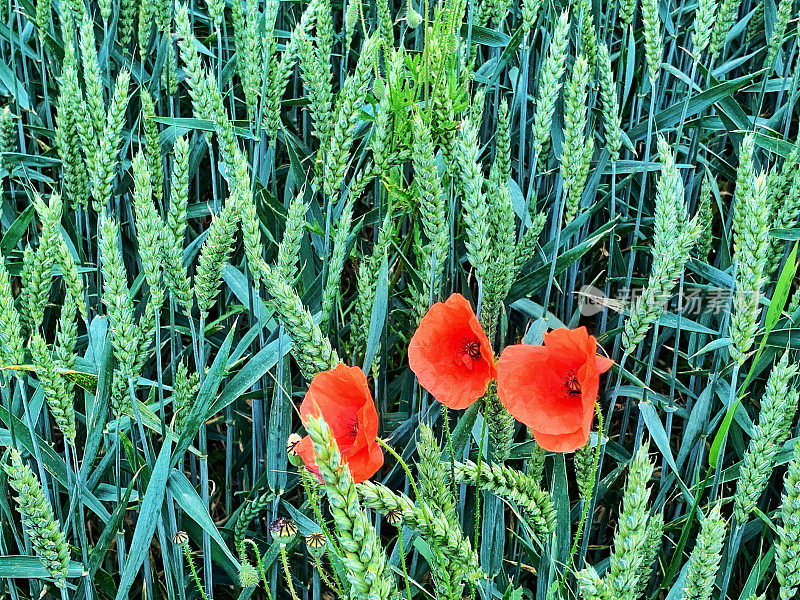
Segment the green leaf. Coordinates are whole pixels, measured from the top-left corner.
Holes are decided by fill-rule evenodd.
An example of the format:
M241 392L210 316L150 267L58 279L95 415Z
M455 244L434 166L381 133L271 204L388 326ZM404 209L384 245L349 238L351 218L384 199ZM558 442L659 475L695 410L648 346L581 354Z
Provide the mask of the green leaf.
M249 359L244 367L229 381L220 394L214 401L210 410L210 414L218 413L244 394L268 372L291 350L292 341L287 334L280 339L274 340ZM280 351L282 348L282 356Z
M129 551L116 593L116 600L126 600L129 592L136 579L144 560L148 559L151 542L160 516L169 475L171 468L171 442L166 441L160 451L142 501Z
M263 301L249 283L247 279L241 271L228 263L223 270L223 280L228 287L234 294L241 304L249 309L251 302L251 295L252 293L253 316L263 325L272 313L268 311Z
M756 145L768 151L779 155L785 158L791 153L794 147L794 143L782 139L767 135L759 131L754 131L754 141Z
M793 241L796 240L800 240L800 228L782 229L775 228L770 230L770 236L776 239Z
M511 37L505 33L485 27L473 24L471 28L471 40L473 43L495 48L504 48L510 44ZM461 29L461 34L464 39L467 39L469 32L469 24L464 24Z
M688 331L698 333L702 333L707 335L716 336L717 332L690 319L683 315L681 315L680 324L681 331ZM663 312L659 317L658 322L659 326L663 328L665 327L673 329L677 329L678 325L678 314L667 312Z
M380 341L386 320L388 308L388 262L385 255L382 259L381 266L378 276L375 298L372 309L364 361L362 368L364 372L368 374L380 346Z
M213 541L233 565L238 573L239 565L238 561L228 548L197 492L183 473L173 469L169 476L168 487L174 498L185 514L207 532Z
M709 464L712 468L716 468L722 443L726 436L732 422L737 409L739 407L742 398L740 396L727 411L722 423L716 433L709 452Z
M669 439L653 404L647 401L643 401L639 403L639 409L642 415L644 422L650 433L651 437L668 464L677 475L678 470L670 448Z
M6 61L0 61L0 82L10 95L16 99L22 109L27 111L31 108L28 94L26 90L26 86L13 74Z
M565 457L563 453L554 453L553 480L551 493L556 511L556 554L555 558L558 564L564 565L568 558L571 539L571 524L567 474L566 469Z
M5 556L0 556L0 578L22 578L26 579L30 578L52 580L48 571L44 566L39 558L34 556L7 555ZM85 571L82 564L76 561L70 561L68 567L68 578L74 578L84 576Z
M14 250L19 242L25 234L35 214L35 207L30 203L14 221L2 237L0 244L0 252L4 256L8 256L11 251Z
M607 237L609 230L614 227L615 222L608 222L587 238L569 250L559 255L556 259L556 266L554 276L563 272L576 262L599 242ZM512 303L526 296L546 284L550 276L551 263L547 263L517 280L514 284L505 302ZM564 242L568 239L564 233Z
M87 580L92 582L94 577L114 543L128 505L134 486L138 481L138 473L131 480L119 502L114 509L99 538L89 554L88 574L88 578L82 582L83 586Z
M667 108L656 114L654 118L653 128L658 131L668 130L679 124L685 104L687 106L685 119L700 113L716 103L724 101L737 91L751 82L757 76L753 74L715 85L700 93L692 96L687 105L683 96L678 96L675 102ZM648 129L648 118L644 118L643 121L634 126L628 133L629 138L635 141L646 136Z
M216 125L210 120L205 119L189 118L157 117L153 121L164 124L175 128L182 132L194 130L209 132L216 132ZM259 139L253 133L246 129L239 127L231 127L236 135L244 139L256 141Z
M469 436L475 424L479 411L479 403L476 402L466 409L459 419L452 433L453 451L456 457L460 456L464 448L469 440Z
M785 263L775 289L774 293L769 305L765 319L766 335L773 329L778 322L791 292L792 283L797 272L798 268L797 256L798 244L796 243L793 248Z

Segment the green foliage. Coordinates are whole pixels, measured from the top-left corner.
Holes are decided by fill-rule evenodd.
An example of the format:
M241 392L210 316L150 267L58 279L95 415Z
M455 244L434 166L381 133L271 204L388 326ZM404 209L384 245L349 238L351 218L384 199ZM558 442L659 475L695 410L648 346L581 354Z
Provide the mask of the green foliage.
M627 599L792 598L797 594L800 529L796 407L800 291L794 276L800 200L796 3L786 0L643 1L548 3L537 0L257 1L0 2L0 456L0 578L9 599L223 599L380 598ZM497 359L514 343L540 345L548 329L585 326L615 366L596 380L586 366L574 366L577 384L554 379L549 361L536 362L526 375L546 399L536 412L537 425L575 441L575 457L545 451L507 409L494 380L466 410L445 410L409 370L408 344L429 307L457 291L471 304ZM385 465L368 481L355 484L344 466L368 439L349 422L308 423L321 481L293 448L302 427L298 410L314 377L340 363L363 368L377 413ZM289 517L299 533L275 538L266 525ZM443 356L471 334L438 337ZM336 408L355 390L329 388Z

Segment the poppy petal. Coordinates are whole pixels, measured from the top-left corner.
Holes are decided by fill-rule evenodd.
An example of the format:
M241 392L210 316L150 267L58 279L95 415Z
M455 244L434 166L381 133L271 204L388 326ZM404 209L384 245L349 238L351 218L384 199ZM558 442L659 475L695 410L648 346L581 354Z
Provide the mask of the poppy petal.
M343 464L347 464L356 483L360 483L375 473L383 463L383 452L376 440L379 424L379 419L366 376L361 369L340 363L333 369L317 374L312 381L300 407L301 418L305 423L310 416L320 417L326 422L339 449ZM301 457L308 468L318 473L311 438L307 435L295 446L297 454Z
M534 438L538 445L547 451L565 453L572 452L588 444L589 432L580 428L572 432L565 434L552 435L547 433L540 432L532 429Z
M409 366L416 375L420 385L435 397L441 403L453 409L464 409L484 394L488 384L496 375L492 349L489 341L468 301L459 294L452 294L447 301L434 304L422 319L409 344L408 353Z
M309 416L323 417L330 428L334 437L341 443L358 419L358 410L366 404L373 404L366 376L360 368L351 367L339 362L334 369L321 372L314 377L300 406L300 417L304 420Z
M589 411L586 412L579 423L577 429L566 433L554 435L553 432L532 430L534 438L543 449L553 452L572 452L584 446L588 443L594 416L593 406L591 406Z
M543 338L543 345L549 349L554 355L579 360L585 355L585 351L590 337L585 327L582 326L575 329L560 328L544 333Z
M614 362L597 354L597 343L595 337L589 334L584 326L573 330L562 328L544 333L542 346L517 345L506 347L497 364L498 394L502 403L515 418L530 427L538 443L547 451L569 452L586 444L594 416L594 409L599 391L600 374L608 370Z
M498 362L498 394L505 408L518 420L531 428L556 434L568 433L575 429L575 422L582 418L584 410L580 397L569 397L564 376L550 364L547 350L541 346L523 345L512 345L504 350Z
M598 374L602 374L609 370L614 363L612 359L602 356L598 355L595 358L595 363Z
M384 460L384 455L380 445L373 443L364 446L355 453L347 458L347 463L352 477L355 483L360 483L370 478L383 466Z
M321 477L320 471L316 463L315 456L315 452L312 440L310 436L306 434L294 447L294 451L303 461L306 467L318 477Z

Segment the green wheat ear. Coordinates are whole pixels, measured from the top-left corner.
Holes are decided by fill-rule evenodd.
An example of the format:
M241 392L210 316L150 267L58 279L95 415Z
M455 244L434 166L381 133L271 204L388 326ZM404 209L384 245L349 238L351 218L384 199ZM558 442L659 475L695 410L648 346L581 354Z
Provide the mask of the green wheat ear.
M710 600L713 592L715 579L720 563L726 531L726 523L720 513L720 505L716 504L704 519L702 525L696 545L691 554L688 565L682 600Z
M467 233L466 249L468 259L475 269L477 280L483 283L490 267L491 255L489 224L489 211L484 190L484 180L479 159L480 153L480 146L478 138L478 130L479 124L469 121L462 127L462 135L459 139L458 154L458 163L462 195L463 217Z
M694 28L692 34L692 43L694 47L694 55L696 60L699 60L700 56L708 46L710 42L712 34L712 30L718 7L716 0L701 0L701 1L695 13L694 24Z
M430 129L420 116L415 115L412 160L414 171L414 183L413 192L418 200L422 229L429 242L422 247L421 259L424 263L420 265L423 275L423 284L417 298L417 312L420 317L429 306L431 297L436 301L440 298L442 277L449 252L449 232L446 205L446 198L436 164L436 157ZM435 270L429 274L430 268Z
M580 208L580 202L590 167L590 162L594 149L594 137L586 137L586 131L588 114L587 101L588 87L590 80L590 66L586 57L580 54L575 61L571 78L564 92L564 145L561 160L561 173L563 184L565 211L564 224L569 224L577 215Z
M115 371L115 383L111 401L114 412L118 415L127 408L129 401L127 390L127 383L134 375L135 352L139 342L138 333L134 319L133 302L127 282L127 276L118 244L119 226L113 218L103 214L100 220L100 248L104 286L102 300L107 309L109 322L109 333L118 367Z
M789 363L788 349L770 373L761 402L759 419L743 459L734 499L734 515L738 524L743 525L755 507L764 490L773 471L777 455L790 434L790 429L798 406L798 391L792 387L792 381L798 370L797 364Z
M16 144L14 137L14 121L15 117L7 105L0 113L0 167L8 169L9 165L4 163L3 154L14 152Z
M317 461L323 479L337 536L344 552L342 559L351 576L351 593L354 598L366 600L387 600L396 594L395 581L386 563L386 557L378 537L365 511L361 508L357 491L347 466L342 465L338 448L329 428L323 420L311 418L305 426L313 442Z
M659 13L659 0L643 0L642 5L642 19L644 27L644 39L645 53L651 87L655 88L660 73L663 50L664 52L661 25L661 19Z
M768 195L766 173L755 174L753 163L754 135L747 134L742 144L735 194L733 226L734 234L734 248L733 259L736 266L736 291L733 302L733 312L730 323L731 357L741 366L754 343L761 311L759 299L766 280L765 275L769 250L770 209Z
M716 58L719 53L724 49L727 36L732 26L738 11L741 4L741 0L721 0L718 9L714 25L712 32L709 52L712 58Z
M346 79L335 103L336 118L332 128L328 133L330 137L327 150L323 155L322 188L327 197L332 198L338 193L344 182L348 161L353 143L360 110L366 96L372 76L373 53L377 52L378 40L370 37L364 44L354 73Z
M193 296L190 282L183 264L183 255L187 222L190 147L187 138L182 136L175 141L174 148L174 163L171 184L169 205L164 226L163 237L164 282L171 295L186 315L191 311L193 304Z
M454 529L460 529L456 512L457 503L452 490L447 481L447 464L440 461L441 451L431 428L421 423L417 448L419 455L418 467L421 497L420 501L441 512ZM441 552L437 546L433 544L432 549L433 559L431 569L437 588L437 592L444 597L462 597L464 584L461 570Z
M643 340L650 328L660 317L677 281L702 230L701 224L697 218L689 219L684 194L684 187L673 156L665 138L659 136L658 149L662 167L662 173L658 183L655 212L654 241L652 252L653 263L644 294L636 300L625 323L622 338L622 348L629 353Z
M550 495L540 487L538 474L529 475L512 468L494 463L481 463L480 468L472 460L462 463L455 463L453 475L457 483L469 483L484 490L491 492L497 496L514 502L521 508L532 530L544 537L555 531L555 510Z
M585 597L598 600L621 598L630 599L639 598L644 592L661 540L664 522L661 513L649 514L649 504L650 490L647 486L652 475L654 466L649 459L647 446L643 444L638 451L631 462L628 478L623 497L622 509L611 555L609 573L601 579L592 566L578 573L579 584Z
M379 230L377 240L370 256L362 258L358 271L358 286L354 313L352 318L350 342L355 351L362 351L366 343L370 320L378 283L378 277L384 257L388 259L390 246L393 240L394 232L394 226L391 210L386 215Z
M146 143L145 142L147 164L150 174L153 193L160 202L163 195L163 187L164 179L158 129L156 118L157 117L153 100L149 93L143 89L140 93L141 104L143 112L142 117Z
M417 505L407 495L394 492L384 485L368 481L358 484L359 498L365 507L377 511L391 519L417 531L431 545L436 546L464 580L473 583L485 577L481 570L476 552L472 550L470 542L464 537L460 528L454 528L442 513L424 503Z
M797 590L800 586L800 440L794 444L793 456L784 479L784 490L780 510L781 523L778 527L778 540L776 546L776 573L780 588L780 600L789 600L796 597Z
M348 201L334 227L332 253L329 260L322 300L322 314L320 324L321 329L325 329L334 313L342 282L342 273L347 257L347 238L350 233L353 217L353 201Z
M612 161L619 161L622 135L619 100L616 85L613 74L611 61L608 48L605 44L600 44L598 48L598 61L600 73L600 94L602 101L604 133L608 150Z
M10 464L3 464L3 468L8 476L9 485L18 493L16 499L25 529L30 538L34 550L59 588L65 588L69 562L69 547L54 517L51 505L45 496L41 485L31 469L23 463L19 451L12 449L10 455Z
M306 379L311 380L318 373L332 368L340 362L338 354L304 305L296 290L273 269L263 263L264 272L262 276L266 287L271 297L271 303L294 342L291 351Z
M533 148L537 163L534 167L543 168L547 165L548 154L550 147L550 132L556 105L562 85L561 81L564 71L570 23L569 13L565 10L560 16L552 35L547 56L542 66L537 91L536 104L533 128Z
M784 41L784 36L788 22L791 16L794 4L793 0L780 0L777 11L777 15L773 27L772 34L769 40L767 56L765 61L765 65L771 72L774 67L776 59Z
M73 405L73 400L68 393L65 379L59 375L56 365L44 340L37 333L32 336L30 342L30 348L38 377L51 413L58 427L62 432L70 444L74 444L76 436L75 411Z

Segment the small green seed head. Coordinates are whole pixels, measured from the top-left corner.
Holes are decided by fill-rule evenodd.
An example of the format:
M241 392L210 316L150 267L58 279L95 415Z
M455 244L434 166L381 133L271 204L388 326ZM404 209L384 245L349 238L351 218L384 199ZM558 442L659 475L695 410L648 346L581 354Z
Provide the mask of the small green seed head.
M259 575L257 569L247 561L243 561L239 573L239 583L242 588L251 588L257 586L259 579Z
M296 447L302 437L296 433L291 433L287 440L286 448L289 461L291 464L298 468L303 466L304 462L297 452Z
M326 541L325 535L321 532L314 532L305 537L305 542L310 555L315 558L319 558L325 553Z
M295 537L298 531L296 524L290 518L280 517L272 522L269 527L269 531L272 535L274 540L283 545L289 544Z
M172 539L175 544L179 546L185 546L188 544L189 538L188 534L185 531L179 530L174 535Z

